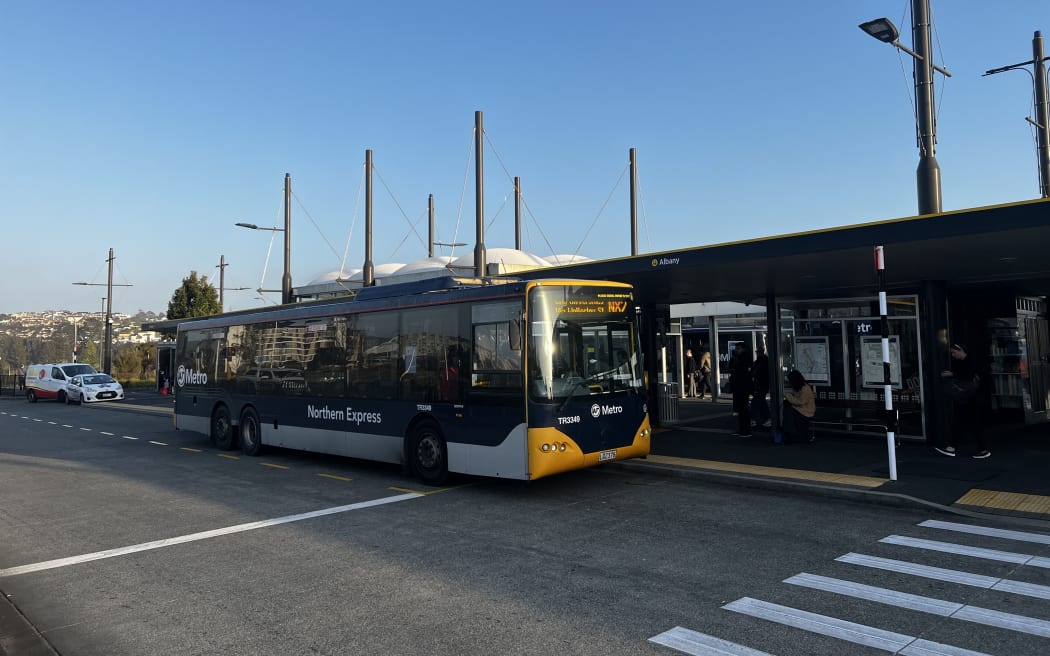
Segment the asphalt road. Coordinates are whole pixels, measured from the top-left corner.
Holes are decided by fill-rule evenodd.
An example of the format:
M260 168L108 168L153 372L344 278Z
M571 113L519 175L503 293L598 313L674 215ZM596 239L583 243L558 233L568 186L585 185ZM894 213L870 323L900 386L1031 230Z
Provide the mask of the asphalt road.
M463 478L442 489L424 488L394 467L286 451L268 451L256 459L214 450L202 436L174 431L169 417L94 407L8 401L0 404L0 590L59 655L262 654L748 654L744 647L778 656L913 653L930 643L989 654L1050 654L1050 530L992 536L961 532L954 525L1017 529L992 517L983 520L657 477L611 468L571 473L531 483ZM948 553L944 543L997 550ZM699 645L714 639L728 641L717 652Z

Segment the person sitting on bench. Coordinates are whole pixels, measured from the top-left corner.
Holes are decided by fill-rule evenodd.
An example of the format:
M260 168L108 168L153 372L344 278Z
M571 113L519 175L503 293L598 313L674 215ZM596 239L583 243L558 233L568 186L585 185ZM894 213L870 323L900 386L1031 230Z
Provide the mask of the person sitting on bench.
M813 440L811 429L811 420L815 413L815 396L812 388L798 370L792 370L788 375L790 389L786 389L784 394L782 430L783 442L809 442Z

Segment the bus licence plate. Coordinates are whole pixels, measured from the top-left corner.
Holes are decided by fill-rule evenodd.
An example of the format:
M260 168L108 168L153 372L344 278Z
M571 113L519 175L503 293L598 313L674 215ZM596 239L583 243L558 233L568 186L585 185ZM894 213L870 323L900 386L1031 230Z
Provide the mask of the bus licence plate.
M604 451L599 453L598 461L601 462L603 461L614 460L616 456L616 450L610 450L608 451Z

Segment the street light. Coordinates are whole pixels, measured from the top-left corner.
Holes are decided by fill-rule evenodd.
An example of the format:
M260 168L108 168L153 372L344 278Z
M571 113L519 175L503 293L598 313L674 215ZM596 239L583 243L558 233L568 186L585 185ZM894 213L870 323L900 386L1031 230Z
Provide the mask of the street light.
M937 71L950 78L950 72L932 63L931 50L930 9L929 0L912 0L913 38L915 50L909 49L898 42L899 32L894 24L886 17L859 24L861 29L878 40L892 45L914 57L913 72L916 96L916 116L920 159L917 171L918 206L920 215L942 212L940 168L935 156L936 142L936 132L934 113L933 71Z
M899 30L891 20L885 17L859 24L859 28L878 40L887 43L905 52L914 58L921 61L925 60L925 57L910 49L899 42ZM931 63L932 68L948 77L952 76L946 69Z
M282 304L288 304L292 302L292 288L290 268L290 234L291 222L290 205L291 189L290 174L286 173L284 188L284 228L269 227L262 227L252 223L238 222L235 226L256 230L260 230L284 233L284 270L282 278ZM275 290L263 290L256 291L277 291Z
M985 71L983 77L1011 70L1026 70L1033 78L1033 94L1036 112L1036 120L1026 116L1027 121L1037 129L1037 155L1041 197L1050 197L1050 99L1048 99L1048 83L1045 63L1049 58L1044 55L1043 39L1040 31L1035 31L1032 43L1033 53L1032 60ZM1034 74L1023 67L1034 64Z

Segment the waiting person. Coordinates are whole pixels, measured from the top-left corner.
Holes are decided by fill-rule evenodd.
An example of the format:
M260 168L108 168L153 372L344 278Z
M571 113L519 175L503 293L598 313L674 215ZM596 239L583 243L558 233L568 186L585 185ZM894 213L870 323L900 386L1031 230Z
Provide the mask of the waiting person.
M750 420L749 405L753 384L751 371L753 363L747 346L742 343L738 343L734 351L734 355L730 364L730 372L729 383L733 400L733 409L737 416L738 429L735 435L742 437L750 437Z
M684 365L686 385L686 392L685 396L693 398L697 397L697 383L698 369L696 361L693 355L692 349L687 348L685 352L684 361Z
M952 418L947 446L934 448L943 455L954 457L957 453L957 447L963 434L967 432L971 433L976 445L976 453L971 457L979 459L987 458L991 455L985 439L979 410L980 404L980 379L973 359L968 357L965 345L958 343L953 343L950 348L951 368L942 372L942 376L948 384L948 394L952 404Z
M699 398L703 399L709 393L714 398L714 390L711 379L712 369L712 363L710 351L701 345L701 349L702 353L699 364L699 375L698 386Z
M811 430L811 420L815 413L815 396L812 388L798 370L792 370L788 375L789 389L785 389L781 430L784 442L806 442L813 441Z
M26 365L23 364L19 367L18 372L18 382L19 390L24 390L26 382Z
M769 391L769 361L763 347L759 346L756 350L757 354L752 368L753 390L750 409L752 425L756 427L760 426L767 427L771 426L771 414L766 398Z

